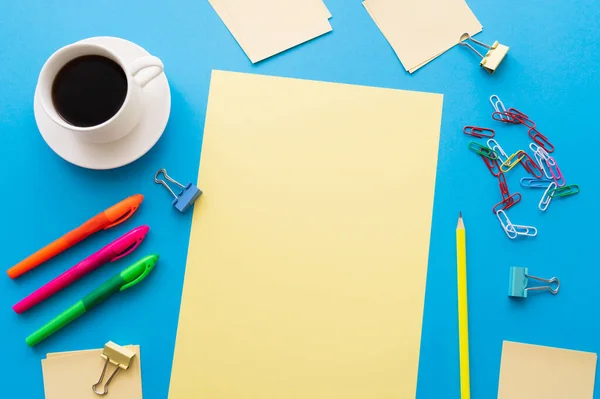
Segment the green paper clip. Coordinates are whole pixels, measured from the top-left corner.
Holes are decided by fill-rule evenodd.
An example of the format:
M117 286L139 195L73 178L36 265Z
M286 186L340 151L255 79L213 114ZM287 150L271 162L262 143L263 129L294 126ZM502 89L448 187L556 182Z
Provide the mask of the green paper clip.
M498 158L498 154L487 146L484 146L476 142L472 141L467 145L469 149L475 152L479 155L483 156L492 160L497 160Z
M549 196L553 198L556 197L564 197L577 194L581 191L578 185L574 184L575 185L571 185L560 187L558 187L552 190L549 194Z

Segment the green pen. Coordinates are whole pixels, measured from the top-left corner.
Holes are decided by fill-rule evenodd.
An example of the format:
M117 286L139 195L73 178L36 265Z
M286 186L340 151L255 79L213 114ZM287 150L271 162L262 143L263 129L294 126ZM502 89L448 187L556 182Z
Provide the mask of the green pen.
M85 313L101 303L117 292L125 290L135 285L144 279L153 269L158 260L159 256L155 254L144 257L109 280L58 316L28 337L26 341L29 346L33 346L42 341Z

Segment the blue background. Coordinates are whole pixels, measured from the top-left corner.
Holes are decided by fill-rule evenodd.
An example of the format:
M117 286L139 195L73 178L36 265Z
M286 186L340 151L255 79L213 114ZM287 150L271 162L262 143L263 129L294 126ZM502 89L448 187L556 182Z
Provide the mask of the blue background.
M454 48L411 76L406 73L391 49L358 0L325 0L332 14L333 33L252 66L206 0L134 0L0 1L0 164L5 174L0 190L2 260L5 269L93 215L135 192L147 197L137 214L126 224L97 235L16 281L0 276L0 335L1 341L0 382L3 398L43 398L43 386L40 362L47 352L99 348L108 340L142 345L144 398L163 399L167 397L192 213L180 215L171 206L170 194L152 182L153 173L163 166L177 179L196 182L211 69L218 69L441 93L445 94L417 398L459 398L454 230L459 209L463 211L468 228L469 292L472 398L494 398L497 394L502 339L596 352L600 351L598 308L597 214L598 196L596 149L600 143L598 129L600 2L595 0L529 1L469 0L469 4L485 28L478 38L491 44L495 39L510 46L510 54L493 77L479 68L476 56L463 48ZM86 37L112 35L136 42L164 61L172 92L172 112L165 135L147 155L131 165L113 171L91 171L72 166L53 153L38 133L33 116L33 95L39 70L48 56L60 47ZM490 120L492 109L488 99L494 92L507 104L528 114L557 147L555 155L568 182L582 185L581 195L553 202L545 214L536 209L541 192L519 188L517 180L525 174L521 167L507 176L511 192L522 191L523 201L508 212L514 223L536 225L540 232L537 238L509 241L490 209L500 198L499 188L479 158L467 150L468 138L461 133L465 124L497 127L497 139L509 153L528 145L524 127L504 126ZM23 340L32 331L132 261L132 257L101 269L24 315L15 315L10 307L23 296L119 235L140 224L150 224L151 232L134 257L158 251L162 258L149 280L80 319L64 331L31 350ZM518 301L509 300L506 293L509 266L527 266L533 275L561 278L561 292L556 297L545 294Z

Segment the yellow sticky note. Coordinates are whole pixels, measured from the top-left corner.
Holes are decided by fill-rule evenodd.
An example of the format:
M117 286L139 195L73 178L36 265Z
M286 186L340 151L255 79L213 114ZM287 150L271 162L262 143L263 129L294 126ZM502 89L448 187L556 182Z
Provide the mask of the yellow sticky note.
M46 359L42 359L42 366L44 382L45 399L96 399L100 397L92 391L92 387L99 379L106 361L101 356L103 349L72 352L54 353L48 354ZM132 360L130 367L126 370L120 370L108 386L109 394L105 397L113 399L142 399L142 385L140 361L140 346L126 346L137 354ZM114 365L109 365L104 379L105 383L114 369ZM98 389L102 390L105 385L101 385Z
M216 71L212 74L198 183L204 192L194 211L169 398L187 399L192 391L197 398L224 399L316 399L415 398L442 104L442 95Z
M212 6L251 61L255 63L311 40L332 31L329 21L331 14L321 0L300 1L292 0L208 0Z
M597 359L597 354L593 353L504 341L502 352L498 399L593 399Z
M392 47L406 70L412 73L459 43L462 33L468 33L472 36L482 31L482 26L465 1L460 0L366 0L362 3L369 14Z

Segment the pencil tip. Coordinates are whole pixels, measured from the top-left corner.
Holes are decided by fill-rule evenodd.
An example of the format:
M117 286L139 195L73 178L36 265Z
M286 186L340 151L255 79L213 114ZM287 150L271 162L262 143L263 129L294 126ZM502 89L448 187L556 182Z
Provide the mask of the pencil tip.
M464 229L464 222L462 216L462 212L463 211L459 212L459 216L457 224L457 229Z

